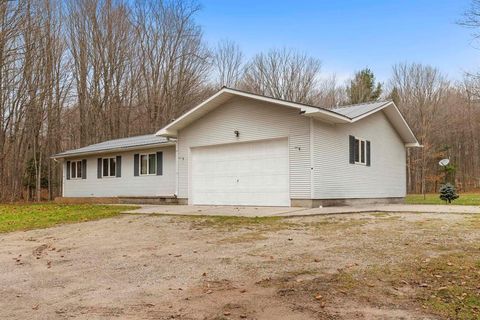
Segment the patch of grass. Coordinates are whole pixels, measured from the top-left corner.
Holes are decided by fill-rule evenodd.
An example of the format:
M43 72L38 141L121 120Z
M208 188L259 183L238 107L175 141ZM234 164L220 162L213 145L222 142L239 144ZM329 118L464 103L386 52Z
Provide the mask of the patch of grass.
M406 196L405 202L408 204L428 204L445 205L446 203L439 198L439 194L426 194L424 200L424 196L420 194L411 194ZM459 195L461 196L452 202L451 205L480 205L480 193L464 193Z
M40 204L0 205L0 233L10 232L20 230L26 230L51 227L63 223L75 223L112 217L117 215L124 211L133 209L136 207L122 206L90 205L68 205L47 203L49 204Z
M365 225L373 221L373 219L365 218L359 218L361 219L353 218L326 217L314 222L308 223L305 225L307 226L323 232L328 231L342 231L348 228L360 227Z
M445 319L462 319L467 320L480 319L480 292L479 288L480 278L480 249L469 248L466 253L449 253L430 259L418 258L411 262L392 267L370 268L361 275L368 283L384 284L378 286L378 290L388 284L393 288L408 288L405 292L409 292L408 297L411 303L416 304L420 303L425 309Z
M463 224L464 226L476 229L479 229L480 227L480 215L472 215L467 218L466 218L464 223Z
M385 212L377 212L373 213L370 213L371 216L379 218L388 217L390 217L390 214Z
M275 231L285 229L295 225L294 223L288 222L283 217L246 217L224 216L186 216L174 217L178 221L191 222L194 228L215 228L224 231L234 231L243 229Z
M418 274L425 282L429 286L420 291L419 296L431 310L438 314L449 318L462 319L480 319L480 292L479 288L480 280L480 249L473 253L471 249L468 254L463 253L446 255L429 261L420 267Z
M264 232L254 231L252 232L245 232L235 236L231 237L224 238L218 241L220 243L225 244L230 243L232 244L237 243L252 242L269 239L264 235Z

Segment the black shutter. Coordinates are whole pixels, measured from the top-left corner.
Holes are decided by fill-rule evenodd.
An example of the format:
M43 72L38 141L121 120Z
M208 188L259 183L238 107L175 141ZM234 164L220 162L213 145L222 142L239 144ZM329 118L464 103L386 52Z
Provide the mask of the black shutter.
M72 162L68 161L66 163L66 179L69 180L70 180L70 171L71 163Z
M134 176L139 176L139 154L134 154Z
M355 137L351 135L349 137L349 162L350 164L354 164L355 162Z
M102 158L98 158L97 161L97 178L100 179L102 178Z
M366 165L369 166L371 165L370 154L370 141L366 141Z
M116 156L116 177L121 177L121 156Z
M157 175L163 175L163 152L158 152L156 153L157 161Z
M82 161L82 179L86 179L87 177L87 161L88 160L84 159Z

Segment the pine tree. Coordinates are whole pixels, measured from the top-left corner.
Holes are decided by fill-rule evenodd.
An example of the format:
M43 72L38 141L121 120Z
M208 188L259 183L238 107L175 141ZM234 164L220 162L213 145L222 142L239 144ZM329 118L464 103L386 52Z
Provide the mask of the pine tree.
M350 82L350 84L347 88L347 92L350 104L354 104L363 103L377 100L380 96L382 92L382 87L381 83L375 83L375 77L373 73L368 67L354 74L356 75L354 77Z
M440 189L440 199L445 201L449 203L451 203L451 201L456 199L460 197L459 196L456 191L455 187L451 184L449 183L445 183L447 184L442 185Z

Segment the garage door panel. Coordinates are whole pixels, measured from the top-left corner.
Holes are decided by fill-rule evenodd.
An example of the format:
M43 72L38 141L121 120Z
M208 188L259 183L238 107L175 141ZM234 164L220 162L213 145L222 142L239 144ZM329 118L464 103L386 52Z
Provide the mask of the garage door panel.
M287 140L272 140L249 143L242 143L193 149L192 154L191 198L194 204L246 205L290 206L289 191L289 173Z

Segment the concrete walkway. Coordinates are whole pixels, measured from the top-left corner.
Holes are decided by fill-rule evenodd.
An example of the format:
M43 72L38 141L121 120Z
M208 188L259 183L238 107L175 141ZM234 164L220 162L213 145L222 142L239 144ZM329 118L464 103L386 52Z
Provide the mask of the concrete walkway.
M176 205L143 205L138 209L125 212L125 213L146 214L194 215L221 216L265 217L283 217L300 216L321 215L334 214L357 213L380 212L393 212L432 213L452 213L475 214L480 214L480 206L444 205L420 205L392 204L390 205L348 206L338 207L309 208L291 207L256 207L234 206L198 206Z

